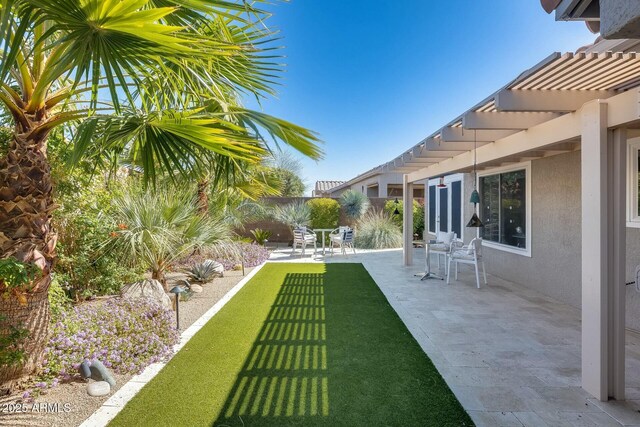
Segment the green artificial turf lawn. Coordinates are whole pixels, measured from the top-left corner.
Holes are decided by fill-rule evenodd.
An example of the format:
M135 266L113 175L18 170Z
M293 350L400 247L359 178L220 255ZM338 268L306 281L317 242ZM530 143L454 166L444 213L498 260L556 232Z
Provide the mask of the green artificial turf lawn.
M111 426L375 426L470 426L472 422L431 362L408 331L362 264L281 264L271 263L262 268L227 305L202 328L154 379L133 398L112 422Z

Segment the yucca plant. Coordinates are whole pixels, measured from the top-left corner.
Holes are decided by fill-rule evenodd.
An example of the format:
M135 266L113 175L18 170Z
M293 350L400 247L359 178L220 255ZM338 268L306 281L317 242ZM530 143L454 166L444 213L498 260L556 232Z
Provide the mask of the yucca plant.
M187 270L187 274L189 278L193 281L197 282L204 283L211 281L214 277L223 277L224 268L222 264L218 262L211 260L206 260L201 263L197 263L193 265Z
M397 248L402 247L402 234L389 215L381 211L369 211L358 221L355 234L355 242L357 247L365 249L374 249Z
M309 226L311 219L311 210L310 206L301 200L289 203L285 205L278 205L274 207L272 213L275 220L288 226L291 230L298 226Z
M358 220L367 212L370 206L370 202L367 196L363 193L349 189L341 195L339 202L346 216L351 219Z
M35 371L42 356L49 323L47 292L51 282L51 270L55 261L56 233L50 222L55 205L46 139L53 129L64 126L74 134L74 160L95 152L114 163L123 154L151 181L161 174L178 172L185 176L197 176L191 171L205 171L213 154L251 163L259 162L267 149L261 131L291 145L306 155L316 158L320 156L315 135L307 130L263 113L244 109L239 101L241 93L259 98L274 94L272 87L281 67L272 43L274 36L264 24L269 15L256 7L262 0L250 2L238 0L0 0L0 103L13 122L14 132L7 154L0 157L0 258L15 257L18 261L37 265L42 274L25 286L28 292L26 304L13 298L0 304L0 337L7 335L19 322L30 332L25 344L27 356L23 364L9 368L0 366L0 392L7 390L22 377ZM175 237L164 234L154 245L172 246Z
M114 200L118 229L113 231L110 238L105 244L104 251L114 251L121 256L122 260L134 266L147 267L151 272L152 278L160 281L166 286L165 273L172 263L188 254L201 249L231 244L231 231L224 221L208 216L200 215L194 202L194 197L185 191L150 190L142 193L131 191Z
M260 245L264 245L267 240L271 237L272 233L271 231L258 228L255 229L250 231L253 236L256 243Z

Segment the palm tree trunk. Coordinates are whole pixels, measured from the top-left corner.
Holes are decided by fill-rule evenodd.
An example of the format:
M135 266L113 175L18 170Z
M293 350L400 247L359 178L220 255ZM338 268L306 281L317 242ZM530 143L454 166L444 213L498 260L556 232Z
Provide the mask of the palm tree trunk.
M20 351L25 355L21 363L0 366L0 393L9 391L22 381L38 370L47 340L50 320L48 297L48 291L51 281L51 272L55 257L56 234L52 227L51 216L56 207L52 198L52 184L49 164L46 153L46 144L47 134L31 132L39 124L34 120L30 129L25 129L23 124L19 126L10 145L8 154L0 160L0 258L13 257L22 262L35 264L41 271L41 275L22 289L27 301L18 301L15 296L9 296L0 303L0 338L5 338L17 329L27 330L28 336L14 345L13 350ZM1 285L0 293L4 293ZM0 348L0 352L8 350Z
M160 282L164 288L165 292L169 292L169 290L167 280L163 270L161 269L152 269L152 271L151 278Z
M198 212L203 215L208 214L208 205L209 199L208 200L209 187L209 178L204 178L199 180L197 186L197 196Z

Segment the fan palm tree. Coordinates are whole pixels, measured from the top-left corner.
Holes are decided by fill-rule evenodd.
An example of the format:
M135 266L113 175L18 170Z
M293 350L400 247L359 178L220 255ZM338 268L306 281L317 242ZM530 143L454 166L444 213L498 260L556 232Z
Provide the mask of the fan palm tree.
M203 153L208 152L246 162L258 162L268 148L261 132L272 136L314 158L322 156L315 135L310 131L261 112L244 109L237 100L241 94L263 97L273 94L274 80L281 70L273 45L273 35L264 24L267 14L256 8L256 2L215 0L0 0L0 103L12 118L14 130L8 153L0 159L0 258L12 257L25 264L36 264L40 273L21 289L20 298L3 300L0 309L0 339L19 326L29 332L18 348L25 356L20 363L0 367L0 392L37 369L48 331L49 315L47 295L55 257L56 233L51 224L51 215L55 207L47 146L48 135L55 128L65 126L73 130L76 159L95 151L130 152L134 163L140 165L148 183L166 172L177 171L185 176L207 165ZM227 107L221 111L207 109L211 102ZM7 295L0 279L0 294Z

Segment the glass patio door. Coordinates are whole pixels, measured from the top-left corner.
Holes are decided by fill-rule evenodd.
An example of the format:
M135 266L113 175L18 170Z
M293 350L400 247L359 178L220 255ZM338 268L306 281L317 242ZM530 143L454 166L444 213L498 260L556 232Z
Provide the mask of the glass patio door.
M445 177L445 187L438 187L439 181L430 181L427 201L428 205L427 213L428 219L428 232L435 235L436 231L447 232L454 232L458 238L462 238L462 176Z
M449 232L449 192L447 187L443 188L438 188L438 212L437 221L438 225L437 230L443 232Z

